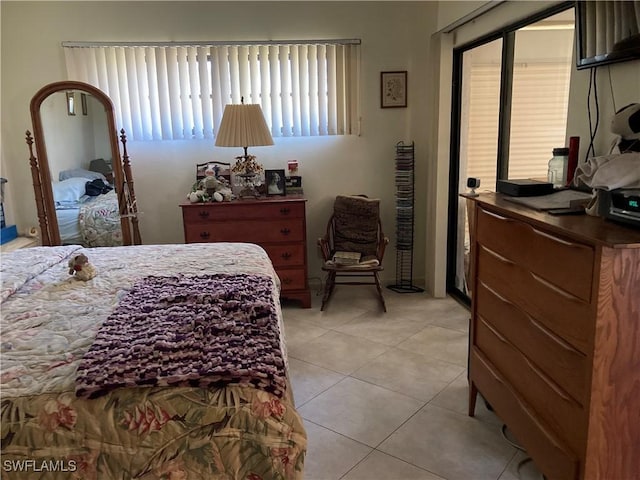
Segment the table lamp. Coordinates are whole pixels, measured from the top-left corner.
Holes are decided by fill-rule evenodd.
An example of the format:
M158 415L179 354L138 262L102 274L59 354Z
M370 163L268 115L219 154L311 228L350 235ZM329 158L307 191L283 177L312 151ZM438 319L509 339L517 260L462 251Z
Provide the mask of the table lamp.
M236 162L231 170L242 179L243 189L240 193L240 197L260 197L256 187L262 184L259 175L263 169L261 165L255 161L255 156L247 154L248 146L264 146L273 145L274 143L260 106L256 104L244 104L242 99L240 104L226 104L219 130L216 138L215 145L225 147L241 147L245 150L243 155L236 157Z

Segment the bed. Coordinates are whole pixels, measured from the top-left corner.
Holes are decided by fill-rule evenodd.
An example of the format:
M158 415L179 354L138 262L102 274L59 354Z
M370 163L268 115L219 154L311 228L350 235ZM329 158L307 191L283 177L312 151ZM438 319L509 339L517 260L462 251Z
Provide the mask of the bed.
M296 411L288 379L286 353L278 295L279 281L265 251L253 244L214 243L204 244L86 248L78 246L41 247L19 250L2 256L1 378L2 414L2 478L167 479L181 478L196 479L231 478L254 480L302 478L307 439L301 418ZM98 275L85 283L69 275L68 261L85 253ZM175 341L170 346L166 338L172 335ZM198 365L184 363L184 357Z
M63 171L60 175L60 181L52 183L52 188L58 226L62 244L67 245L78 244L86 247L107 246L122 246L123 242L118 199L115 191L106 181L104 175L98 173L80 169ZM94 192L94 195L86 195L86 184L96 180L103 183L106 187L104 193Z

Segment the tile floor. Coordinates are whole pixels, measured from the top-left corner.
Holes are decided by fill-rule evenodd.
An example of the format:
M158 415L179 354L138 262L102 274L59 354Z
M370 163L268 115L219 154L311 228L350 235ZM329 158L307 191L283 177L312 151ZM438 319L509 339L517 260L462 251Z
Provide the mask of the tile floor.
M398 293L384 289L388 313L381 312L373 286L338 286L325 312L320 312L321 296L313 295L313 309L302 309L295 303L283 302L285 333L296 405L305 422L308 438L305 479L310 480L437 480L540 480L542 476L531 462L525 462L518 472L518 464L527 457L502 437L500 420L479 400L475 418L466 415L468 395L466 373L469 311L452 299L434 299L423 293Z

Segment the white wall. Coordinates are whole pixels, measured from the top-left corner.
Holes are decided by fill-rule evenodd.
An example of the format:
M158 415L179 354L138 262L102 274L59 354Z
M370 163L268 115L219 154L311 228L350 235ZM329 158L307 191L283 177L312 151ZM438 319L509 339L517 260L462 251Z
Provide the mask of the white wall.
M438 32L468 15L473 15L473 12L486 7L490 2L486 0L474 1L466 1L462 0L450 1L441 1L438 9L437 26Z
M286 168L286 160L299 159L307 203L307 235L311 277L320 277L320 263L315 240L323 233L336 193L362 193L382 199L383 224L394 245L394 170L395 144L399 141L416 141L418 175L426 175L428 128L427 104L429 61L429 37L435 31L436 4L429 2L24 2L3 1L1 5L2 37L2 175L9 178L12 186L10 197L12 217L22 231L38 223L23 132L32 127L28 109L30 97L46 83L67 79L61 41L158 41L353 38L361 38L362 136L299 138L275 138L275 146L254 148L250 150L266 168ZM183 201L194 180L196 163L212 160L229 161L242 152L231 149L214 147L210 141L130 142L129 146L141 216L140 221L143 243L174 243L183 241L182 217L178 204ZM380 72L386 70L408 70L408 109L379 109ZM421 220L416 227L415 277L424 278L425 224ZM417 218L424 219L427 192L419 178ZM394 280L395 250L390 247L385 261L387 280Z

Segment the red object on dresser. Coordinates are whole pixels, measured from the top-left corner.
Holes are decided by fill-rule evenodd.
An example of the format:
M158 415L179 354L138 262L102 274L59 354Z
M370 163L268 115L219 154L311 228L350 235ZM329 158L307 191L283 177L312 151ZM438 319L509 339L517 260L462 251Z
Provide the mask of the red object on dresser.
M569 154L567 168L567 186L570 186L573 180L578 161L579 147L580 141L580 137L572 136L569 143Z

